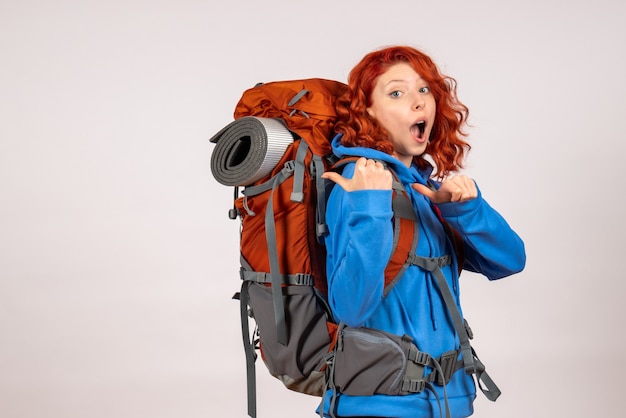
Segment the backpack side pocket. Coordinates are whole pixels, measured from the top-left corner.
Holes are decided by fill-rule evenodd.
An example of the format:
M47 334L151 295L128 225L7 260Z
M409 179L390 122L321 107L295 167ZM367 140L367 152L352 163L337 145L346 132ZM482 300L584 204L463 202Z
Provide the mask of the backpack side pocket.
M409 352L417 349L410 338L395 335L378 330L367 328L357 328L345 327L340 329L340 333L334 360L333 382L337 391L345 394L359 396L369 396L375 394L399 395L408 393L403 387L408 375L414 378L422 378L424 371L424 366L415 363L409 359Z
M249 289L249 302L259 333L261 355L270 373L284 383L289 389L321 397L324 387L324 370L327 355L331 350L332 338L328 321L328 316L319 300L319 296L311 286L290 286L282 287L286 317L288 343L284 346L278 342L274 318L274 308L272 298L272 287L256 283L252 283Z

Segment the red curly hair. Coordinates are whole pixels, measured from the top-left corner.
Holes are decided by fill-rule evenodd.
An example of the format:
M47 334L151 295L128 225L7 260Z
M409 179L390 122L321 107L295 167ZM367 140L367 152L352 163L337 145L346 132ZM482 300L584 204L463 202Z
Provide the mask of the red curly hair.
M373 148L389 154L393 153L394 149L387 133L381 125L369 115L366 109L371 106L371 95L377 78L386 71L389 66L399 62L407 62L424 79L429 86L436 102L436 113L435 122L425 154L429 154L435 164L434 175L439 178L446 177L450 172L457 171L463 167L464 157L471 147L464 139L467 135L463 130L469 114L469 109L456 98L456 82L453 78L441 74L436 65L429 56L411 47L403 46L392 46L367 54L350 72L348 80L349 90L337 100L336 109L339 118L334 129L343 134L341 141L343 145ZM415 163L422 168L429 166L429 162L422 156L414 157Z

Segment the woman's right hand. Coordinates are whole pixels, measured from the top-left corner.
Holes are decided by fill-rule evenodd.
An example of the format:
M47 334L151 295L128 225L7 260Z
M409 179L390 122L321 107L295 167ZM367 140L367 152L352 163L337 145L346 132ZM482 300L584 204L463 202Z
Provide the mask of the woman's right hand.
M478 195L478 189L473 179L464 175L457 175L444 180L438 190L432 190L426 186L415 182L412 186L417 192L429 198L432 202L436 204L452 202L463 202L475 199Z
M353 177L348 179L337 173L331 171L323 173L322 178L329 179L342 187L345 191L366 190L390 190L392 187L392 176L389 170L387 170L381 162L361 157L357 160Z

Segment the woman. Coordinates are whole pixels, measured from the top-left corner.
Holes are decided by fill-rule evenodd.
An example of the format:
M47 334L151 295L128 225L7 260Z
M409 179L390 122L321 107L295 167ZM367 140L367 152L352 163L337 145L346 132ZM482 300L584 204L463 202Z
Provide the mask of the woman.
M330 233L326 240L329 302L336 319L351 327L366 327L412 337L419 349L435 358L446 352L459 348L458 335L432 273L415 265L410 266L388 294L383 298L383 271L393 249L392 176L388 168L394 171L407 191L418 218L419 238L416 254L426 257L438 257L451 253L443 226L433 207L462 235L465 254L465 269L483 274L492 281L521 271L525 264L524 243L500 215L484 200L474 181L466 176L450 174L459 170L470 146L463 139L468 110L456 97L456 85L452 78L442 75L428 56L412 48L399 46L384 49L367 54L350 74L348 82L350 89L337 103L339 120L335 128L338 134L333 141L333 150L339 157L356 156L358 160L347 165L341 174L330 172L323 175L341 187L334 187L328 200L327 219ZM333 402L334 413L341 417L367 416L408 418L440 416L440 404L437 399L445 396L451 417L471 416L476 392L473 377L461 369L453 373L446 387L434 385L433 389L405 395L338 396ZM455 271L455 262L441 269L457 306L459 302L458 275ZM326 397L324 412L328 417L332 394L331 390Z

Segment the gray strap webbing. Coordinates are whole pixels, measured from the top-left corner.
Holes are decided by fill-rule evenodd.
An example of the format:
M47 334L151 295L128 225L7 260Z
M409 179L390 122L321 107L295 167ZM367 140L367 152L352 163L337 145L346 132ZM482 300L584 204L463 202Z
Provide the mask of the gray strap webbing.
M266 236L270 269L275 320L277 335L277 341L286 347L288 340L284 305L281 284L282 282L278 255L273 203L274 192L284 179L281 180L281 176L275 176L275 180L272 185L271 192L266 209L265 222ZM294 180L293 191L291 197L291 201L302 201L302 196L304 173L304 161L308 148L307 142L301 141L296 154L296 160L293 165L285 164L286 168L290 167L294 169L289 174L294 173Z
M240 295L240 310L243 342L246 359L247 391L248 415L253 418L256 418L256 378L255 363L257 355L255 351L255 344L250 335L248 315L248 288L251 282L243 282Z
M274 188L295 173L294 188L291 198L292 201L302 201L302 194L304 166L304 159L308 146L304 141L301 141L296 154L296 161L287 161L281 171L273 177L266 181L260 184L252 186L246 186L242 193L243 194L248 197L254 196L262 193ZM301 200L296 200L293 198L298 198Z
M392 188L396 191L396 195L392 203L394 216L397 217L408 219L413 221L417 221L417 217L415 211L411 202L407 195L404 194L406 191L403 185L398 181L394 179L392 183ZM396 174L392 171L393 175Z
M294 106L302 97L308 93L309 93L309 90L305 89L303 89L295 95L288 103L287 105L290 106Z
M242 194L248 197L252 197L267 191L276 187L279 185L292 175L293 175L295 170L295 166L293 161L287 161L284 165L283 169L278 173L265 182L258 185L252 186L247 186L242 190Z
M304 172L306 168L304 164L304 160L306 156L308 149L307 143L303 140L301 140L296 153L294 179L294 183L292 193L290 197L291 201L296 202L302 202L304 198L303 190L304 178Z
M274 217L273 202L274 192L279 184L275 184L272 189L268 202L266 210L265 223L267 244L270 268L270 272L272 287L272 291L277 339L279 343L285 346L287 345L287 334L286 327L285 312L282 294L280 268L278 259L276 234Z
M251 197L260 194L273 188L277 183L279 184L283 182L293 174L294 168L292 160L285 163L285 164L282 170L274 176L265 182L258 185L245 187L242 191L242 194L248 197Z
M288 103L287 106L289 107L293 106L303 97L308 93L309 93L309 90L305 89L303 89L295 95ZM290 117L292 116L297 112L299 112L308 119L311 117L304 111L303 110L294 108L295 109L292 109L289 115Z
M496 401L501 394L501 392L495 383L486 372L484 364L479 360L474 349L472 347L472 352L474 355L474 360L477 365L477 377L478 385L480 389L488 399L492 401ZM484 388L481 382L485 385Z
M441 405L441 400L436 390L432 384L432 383L428 382L427 381L426 386L434 395L437 401L439 409L439 412L440 418L443 418L443 415ZM446 418L451 418L449 405L445 386L443 386L444 393L444 397L445 413Z
M315 183L317 197L316 198L317 207L316 210L316 234L317 240L320 244L323 243L323 238L328 235L328 227L325 220L326 204L326 196L325 181L321 176L324 172L324 165L322 157L314 154L312 161L312 173Z
M312 274L299 273L290 275L280 274L280 283L288 285L296 285L313 286L313 278ZM254 282L262 284L272 284L272 276L270 273L253 271L242 268L240 271L241 280Z
M467 330L451 292L441 269L442 267L451 263L452 257L448 255L441 257L423 257L415 255L411 258L411 263L431 272L435 280L452 319L456 331L459 337L460 345L465 371L469 374L476 374L477 379L481 390L489 400L494 401L500 396L501 392L497 386L485 371L485 367L477 358L473 349L470 344ZM480 384L481 380L485 385L484 389Z

